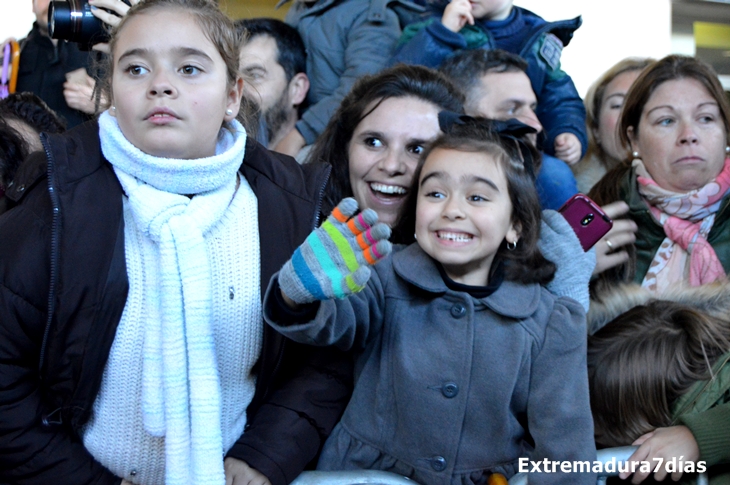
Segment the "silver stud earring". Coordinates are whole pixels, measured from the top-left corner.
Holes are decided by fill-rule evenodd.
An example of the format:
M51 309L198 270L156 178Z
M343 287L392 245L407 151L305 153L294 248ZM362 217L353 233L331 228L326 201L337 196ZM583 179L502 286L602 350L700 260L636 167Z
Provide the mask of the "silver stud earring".
M225 115L229 115L229 116L233 114L233 113L232 109L227 109L225 113L227 114Z
M633 151L632 154L633 158L636 159L640 158L640 155L638 151Z
M115 106L111 106L111 110L114 112L116 111L116 107Z
M414 240L417 240L417 235L418 234L414 233Z
M726 146L726 149L725 147L726 154L730 154L730 146Z

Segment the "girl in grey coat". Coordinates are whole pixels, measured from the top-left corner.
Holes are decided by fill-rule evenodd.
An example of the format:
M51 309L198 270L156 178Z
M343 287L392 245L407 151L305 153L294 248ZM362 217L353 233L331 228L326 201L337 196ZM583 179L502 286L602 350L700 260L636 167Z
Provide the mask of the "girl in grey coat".
M265 301L265 319L281 333L299 342L350 349L357 355L355 391L344 415L324 447L318 466L320 470L377 469L399 473L425 485L447 484L460 485L483 484L493 472L509 477L520 471L535 471L529 460L540 463L538 472L529 476L530 483L596 483L594 474L562 471L551 462L567 462L571 469L595 461L586 367L586 333L584 308L572 299L555 296L541 286L552 278L556 269L538 250L540 207L530 172L531 152L513 138L497 135L475 119L453 128L424 152L396 232L397 241L418 240L406 247L400 246L387 258L389 232L368 209L348 220L357 208L352 199L345 199L323 226L312 234L270 284ZM381 263L368 268L379 257Z

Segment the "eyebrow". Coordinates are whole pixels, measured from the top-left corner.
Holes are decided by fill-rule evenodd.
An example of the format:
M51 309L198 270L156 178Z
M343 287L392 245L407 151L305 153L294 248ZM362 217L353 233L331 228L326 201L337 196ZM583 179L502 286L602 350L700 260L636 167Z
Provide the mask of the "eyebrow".
M648 111L647 114L648 115L654 111L656 110L663 109L669 109L673 111L676 109L673 106L669 105L661 105L656 107L655 107ZM706 105L710 105L715 106L719 108L718 102L714 101L707 101L701 103L697 105L695 109L699 109Z
M613 93L608 96L607 95L605 99L606 101L609 99L613 97L620 97L624 98L626 97L626 93L624 92L616 92L618 93Z
M476 183L480 182L485 184L489 186L494 190L499 193L500 191L498 187L492 180L474 175L466 175L462 177L462 182L469 183ZM441 180L449 178L449 176L446 172L440 171L436 171L430 173L423 178L420 183L419 187L422 187L426 181L432 178L441 179Z
M178 47L173 49L173 53L183 56L191 56L200 57L209 61L213 62L212 58L204 52L198 49L191 47ZM151 50L146 48L134 48L136 49L131 49L123 53L119 58L117 62L119 62L128 57L138 56L143 57L150 55Z

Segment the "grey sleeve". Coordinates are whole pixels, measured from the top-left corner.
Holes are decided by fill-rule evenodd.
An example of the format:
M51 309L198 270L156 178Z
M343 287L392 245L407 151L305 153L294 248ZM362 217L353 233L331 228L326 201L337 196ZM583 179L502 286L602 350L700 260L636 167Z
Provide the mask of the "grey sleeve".
M268 287L264 301L264 318L267 323L284 336L298 342L311 345L322 346L334 345L341 350L362 349L382 330L384 315L384 290L380 276L377 271L372 271L372 275L365 288L360 292L353 294L346 298L322 301L313 320L301 323L297 322L274 321L271 309L274 291L280 291L277 283L278 279L274 277Z
M582 307L575 301L560 297L556 302L546 328L542 346L533 358L530 379L530 390L528 404L528 429L535 442L535 448L529 459L537 461L544 460L566 462L592 462L596 459L593 426L589 397L586 359L587 349L586 318ZM595 473L564 473L558 468L556 473L546 473L541 466L542 473L531 473L529 480L531 484L535 483L578 484L592 485L596 483Z

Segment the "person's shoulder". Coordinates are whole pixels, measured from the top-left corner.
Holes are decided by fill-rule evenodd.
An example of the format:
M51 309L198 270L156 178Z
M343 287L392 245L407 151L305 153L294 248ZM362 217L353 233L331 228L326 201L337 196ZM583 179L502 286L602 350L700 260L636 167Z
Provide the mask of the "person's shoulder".
M251 137L246 141L246 151L241 169L249 184L255 185L258 178L263 178L279 188L296 196L312 200L320 196L331 169L329 165L318 163L311 163L300 165L293 157L268 150Z

